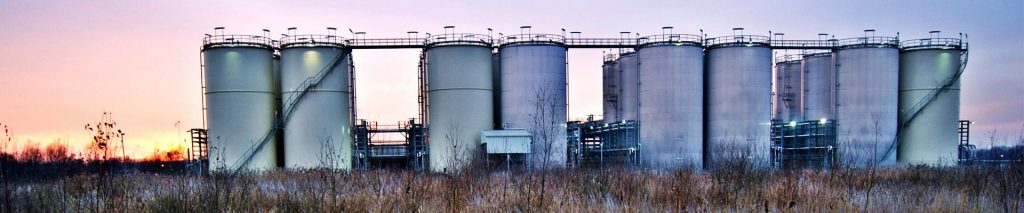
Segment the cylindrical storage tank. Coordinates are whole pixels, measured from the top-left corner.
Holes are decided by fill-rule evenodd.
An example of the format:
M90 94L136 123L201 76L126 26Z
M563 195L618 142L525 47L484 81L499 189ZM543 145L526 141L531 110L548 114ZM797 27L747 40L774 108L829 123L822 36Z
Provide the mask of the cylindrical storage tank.
M620 110L617 114L621 120L637 120L639 115L639 64L637 59L636 52L628 52L620 55L620 56L616 63L620 78L619 87L620 89L618 95L619 100L618 105Z
M801 63L803 76L804 94L803 104L804 108L804 113L803 117L807 120L825 120L834 119L834 60L832 52L825 52L823 53L816 53L803 56Z
M350 61L350 50L343 45L344 39L333 35L292 35L283 38L281 44L282 64L282 111L288 118L284 124L284 163L286 168L294 169L317 168L350 169L352 164L353 126L351 82Z
M799 59L792 56L787 56L775 64L776 75L774 108L775 108L776 119L785 122L798 121L803 121L802 110L802 96L803 92L802 79L802 74Z
M207 125L210 150L211 170L267 170L275 168L278 160L276 156L278 145L274 138L275 106L273 58L273 41L267 37L244 35L215 35L206 37L202 49L204 64Z
M495 124L493 120L493 97L491 39L487 35L471 34L447 33L428 37L426 50L427 70L427 120L430 166L431 170L439 172L452 172L460 169L479 156L480 140L480 131L491 130Z
M709 39L705 42L708 44L705 80L705 94L706 168L726 168L746 164L757 167L768 167L771 111L772 52L768 43L769 37L752 35L737 35Z
M603 112L603 119L604 123L613 123L622 120L618 114L619 110L618 103L620 78L615 59L617 56L613 54L609 54L604 57L602 68L603 86L602 84L603 104L602 108Z
M895 164L896 158L897 104L899 59L898 40L891 37L862 37L839 41L840 47L837 53L836 84L836 100L837 138L839 153L839 163L857 167L866 167Z
M958 131L960 88L959 77L963 67L962 57L966 49L957 38L933 38L916 40L903 41L900 56L899 81L899 108L900 118L899 123L903 124L899 132L900 138L897 158L902 162L910 164L953 165L957 163L959 138Z
M644 164L652 168L701 168L703 164L703 140L704 54L701 37L696 35L674 34L664 34L640 38L641 43L636 53L639 60L639 84L640 139L641 143L640 156Z
M566 124L567 120L566 97L566 48L564 44L564 38L558 35L546 34L519 34L502 38L499 50L501 57L501 116L504 127L525 129L533 135L530 159L532 165L537 167L564 166L566 159Z

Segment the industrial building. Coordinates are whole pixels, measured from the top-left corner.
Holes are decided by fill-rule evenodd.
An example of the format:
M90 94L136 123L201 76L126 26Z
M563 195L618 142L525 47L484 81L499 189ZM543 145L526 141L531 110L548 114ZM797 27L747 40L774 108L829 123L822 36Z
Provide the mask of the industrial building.
M325 168L348 170L395 166L439 172L452 172L481 161L493 166L564 167L599 167L618 165L663 169L686 168L725 169L738 162L762 168L777 167L884 166L907 164L950 165L963 159L966 132L959 116L959 80L967 61L966 37L947 38L934 31L929 38L902 41L896 36L876 36L874 30L866 30L863 37L837 39L821 33L816 40L785 40L781 33L745 34L743 28L733 28L733 35L678 34L666 26L661 34L642 36L624 32L617 38L583 38L578 32L532 33L530 26L521 26L519 34L483 34L458 32L450 25L443 32L422 37L414 31L405 38L342 37L331 27L322 34L298 34L294 27L274 40L267 29L260 35L229 35L220 27L203 39L201 68L203 89L204 128L194 130L194 146L205 169L224 171ZM420 48L418 117L389 126L357 118L354 50ZM618 50L604 56L602 66L602 117L577 121L568 120L566 53L581 48ZM383 140L378 135L398 134L402 140Z

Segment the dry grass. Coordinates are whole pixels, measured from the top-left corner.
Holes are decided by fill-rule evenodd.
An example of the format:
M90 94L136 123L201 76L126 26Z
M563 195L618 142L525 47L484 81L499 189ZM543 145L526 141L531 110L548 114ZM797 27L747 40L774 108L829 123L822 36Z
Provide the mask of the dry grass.
M915 167L877 170L873 180L864 169L814 170L754 170L730 172L681 171L658 171L627 169L599 170L549 170L543 191L539 174L523 172L466 172L455 175L389 170L377 170L364 172L310 171L282 171L234 176L172 176L149 174L138 174L107 176L89 175L69 177L54 181L4 184L3 209L18 212L51 212L60 211L83 212L256 212L273 211L296 212L439 212L460 211L539 212L562 211L566 212L761 211L804 212L838 211L899 212L975 212L979 211L1024 212L1024 167L1018 166L939 168ZM869 198L864 191L873 186Z

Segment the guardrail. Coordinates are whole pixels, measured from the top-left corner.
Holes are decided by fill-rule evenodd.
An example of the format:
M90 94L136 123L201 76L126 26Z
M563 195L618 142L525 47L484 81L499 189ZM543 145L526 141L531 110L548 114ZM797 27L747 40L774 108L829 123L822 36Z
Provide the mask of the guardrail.
M289 36L282 37L279 43L281 48L284 48L296 46L303 46L307 47L320 46L344 46L347 40L343 37L336 36L332 35L293 35Z
M898 48L900 44L898 39L894 37L889 37L874 36L870 37L861 37L844 39L836 41L839 48L844 48L859 47L868 46L891 47Z
M425 43L425 47L443 46L458 45L467 45L484 46L489 47L493 44L493 40L490 36L481 34L463 33L449 33L447 34L433 35L426 38Z
M654 45L659 44L684 44L695 45L699 46L703 44L703 37L697 35L685 34L663 34L659 35L655 35L642 37L637 40L640 46Z
M961 39L955 38L929 38L927 39L918 39L902 41L901 44L901 48L905 50L922 49L932 48L947 49L966 49Z
M560 44L564 44L567 42L563 36L554 34L516 34L502 37L498 41L499 46L502 46L510 44L529 42L548 42Z
M277 47L276 41L267 37L251 35L213 35L203 38L203 49L218 47L248 47L271 48Z
M633 38L568 38L565 43L567 47L572 48L633 48L637 46L637 39Z
M733 36L727 36L711 38L706 39L705 43L707 47L728 46L737 46L770 45L771 40L768 36L752 35L737 35Z

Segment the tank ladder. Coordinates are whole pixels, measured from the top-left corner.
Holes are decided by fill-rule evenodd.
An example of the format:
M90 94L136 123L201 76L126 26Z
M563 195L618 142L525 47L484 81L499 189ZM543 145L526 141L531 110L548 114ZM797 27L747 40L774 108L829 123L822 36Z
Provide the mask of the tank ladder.
M190 135L191 139L190 160L190 164L193 168L194 172L201 174L205 173L208 166L209 161L208 156L208 135L206 129L194 128L189 130Z
M302 92L296 95L290 97L282 103L284 107L278 116L273 127L263 136L259 143L255 144L246 151L239 161L230 167L233 174L240 172L246 166L251 162L256 153L260 151L273 139L276 132L281 130L294 111L294 107L312 90L316 88L323 81L325 77L333 72L347 54L343 52L339 52L329 65L325 67L315 75L306 79L306 80L296 88L302 88ZM338 48L334 48L335 51L344 51Z

